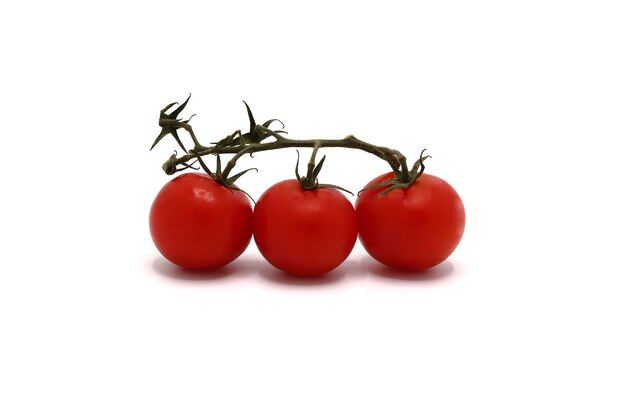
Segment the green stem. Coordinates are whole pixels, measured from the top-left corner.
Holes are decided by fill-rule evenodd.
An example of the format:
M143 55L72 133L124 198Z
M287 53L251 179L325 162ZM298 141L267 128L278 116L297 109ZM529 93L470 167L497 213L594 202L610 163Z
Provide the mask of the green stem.
M289 148L329 148L336 147L361 150L374 155L386 161L396 173L400 173L400 169L406 172L408 177L408 168L406 163L406 159L400 152L386 147L376 146L358 139L352 135L350 135L342 139L313 139L299 140L286 138L261 126L256 126L262 131L272 135L276 140L272 142L264 143L255 143L238 146L229 146L225 147L215 146L194 151L194 153L187 154L175 159L169 160L163 167L167 174L172 174L175 170L176 166L189 161L198 157L214 154L234 154L227 164L223 171L224 178L227 178L239 159L244 155L265 151Z
M309 162L307 166L306 184L309 188L315 186L315 177L313 174L315 166L315 158L317 154L319 147L318 145L314 145L312 153Z

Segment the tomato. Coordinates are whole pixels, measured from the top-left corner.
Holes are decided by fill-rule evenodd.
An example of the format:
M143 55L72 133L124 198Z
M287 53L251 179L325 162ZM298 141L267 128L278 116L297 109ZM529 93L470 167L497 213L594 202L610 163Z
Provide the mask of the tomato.
M249 200L243 192L222 186L207 174L187 173L174 178L163 187L156 197L150 210L149 223L152 238L156 246L163 256L173 263L188 269L214 269L233 261L246 249L252 237L252 208Z
M354 246L357 236L357 222L353 206L346 197L334 188L318 188L310 190L303 190L298 181L294 179L276 183L264 192L259 199L254 210L254 238L260 252L269 263L281 270L294 275L307 276L321 275L337 267L347 258Z
M433 175L423 174L408 188L394 190L381 197L377 196L389 186L362 191L356 202L356 211L360 241L366 250L373 258L390 267L403 270L418 271L430 268L442 262L452 254L462 238L465 224L465 213L463 204L457 192L445 181ZM365 187L369 187L393 179L395 174L390 173L375 178Z

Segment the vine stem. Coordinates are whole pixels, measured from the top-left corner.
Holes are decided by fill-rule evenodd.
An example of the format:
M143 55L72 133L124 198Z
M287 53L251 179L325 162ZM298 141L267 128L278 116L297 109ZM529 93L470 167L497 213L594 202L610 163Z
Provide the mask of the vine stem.
M314 145L312 153L310 159L307 165L307 174L305 178L307 187L308 186L315 186L316 184L315 180L317 179L314 176L315 160L319 147L318 145Z
M263 143L253 143L230 146L220 146L204 147L200 150L169 160L162 168L167 172L176 170L176 166L183 164L199 157L214 154L234 154L227 164L223 171L223 175L226 179L239 159L244 155L258 152L288 148L329 148L336 147L361 150L374 155L386 161L392 168L396 174L403 182L407 182L409 178L408 168L405 156L396 150L381 146L376 146L361 140L350 134L342 139L310 139L300 140L287 138L261 125L257 125L254 130L273 136L276 140L271 142Z

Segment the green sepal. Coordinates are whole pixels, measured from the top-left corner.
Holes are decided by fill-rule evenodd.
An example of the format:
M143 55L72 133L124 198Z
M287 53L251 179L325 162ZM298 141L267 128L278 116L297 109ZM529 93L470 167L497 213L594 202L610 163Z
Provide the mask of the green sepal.
M297 178L298 182L302 181L301 180L301 177L299 173L299 161L300 155L299 157L299 152L300 151L296 150L297 154L297 160L295 168L295 174Z
M402 174L394 168L393 169L395 176L394 178L371 186L365 188L359 191L358 195L364 191L378 188L386 186L391 186L386 189L377 195L378 199L395 190L408 188L410 186L424 173L425 168L424 161L431 157L430 155L424 156L425 149L423 149L418 160L414 164L408 175L408 180L405 182L402 181Z
M243 102L246 107L247 112L250 124L250 128L249 133L251 133L253 132L256 125L256 123L250 108L247 102L243 101Z
M181 128L189 128L187 125L193 116L193 115L186 121L176 118L186 106L191 96L190 93L186 100L177 108L167 115L165 112L178 103L177 102L171 103L161 110L160 114L159 123L162 129L150 148L151 151L163 138L169 134L171 134L179 145L184 151L186 154L188 151L184 146L177 133L177 130Z
M392 191L399 189L403 189L408 187L411 185L408 183L397 183L395 184L394 184L377 195L378 198L381 198Z
M177 117L182 111L186 106L191 96L191 93L190 93L186 100L181 104L178 108L171 112L169 116L174 119L178 118Z
M271 119L267 121L261 126L268 128L272 123L277 121L278 122L281 124L281 128L285 129L284 128L284 124L281 120L277 119ZM281 132L288 133L285 131L279 131Z
M277 135L280 133L287 133L285 130L270 131L269 127L274 122L279 122L284 129L284 123L278 119L271 119L265 122L261 125L256 124L253 114L247 102L243 101L245 105L250 124L250 131L241 135L239 139L234 139L230 145L235 145L236 143L243 144L256 144L261 142L272 134Z
M330 188L340 190L350 194L350 195L354 196L354 194L350 191L346 189L336 185L330 184L318 184L315 189Z
M219 176L221 176L222 172L221 163L221 158L219 154L217 154L216 157L216 174Z
M397 178L396 178L383 182L361 189L357 194L358 196L361 192L365 191L381 187L388 185L391 185L397 182Z
M320 162L316 165L312 173L311 180L317 181L318 176L320 172L326 158L326 155L324 155Z
M255 170L257 173L259 169L255 168L250 168L238 173L237 174L226 179L225 182L227 187L231 187L237 179L238 179L246 173L250 171L251 170Z

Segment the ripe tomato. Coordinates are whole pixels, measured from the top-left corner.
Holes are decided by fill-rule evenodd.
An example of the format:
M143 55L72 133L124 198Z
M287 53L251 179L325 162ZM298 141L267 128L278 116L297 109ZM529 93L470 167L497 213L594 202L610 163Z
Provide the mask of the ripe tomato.
M306 276L320 275L330 271L338 266L347 258L355 244L357 235L357 224L354 208L347 198L334 188L320 188L309 190L302 189L298 181L294 179L276 183L264 192L259 199L254 210L254 238L259 250L266 260L278 269L295 275Z
M213 269L224 265L234 260L245 250L251 239L252 231L252 208L249 200L243 192L227 188L221 185L208 175L196 173L187 173L174 178L163 187L156 197L150 210L149 223L152 238L156 246L163 256L175 264L190 269Z
M381 197L377 196L389 186L362 191L356 202L356 210L359 232L359 239L368 253L379 262L397 269L415 271L423 270L434 266L444 261L455 250L463 235L465 223L465 213L463 204L458 194L446 181L432 175L422 174L415 183L405 189L396 189ZM366 187L387 181L395 177L392 172L373 179Z

